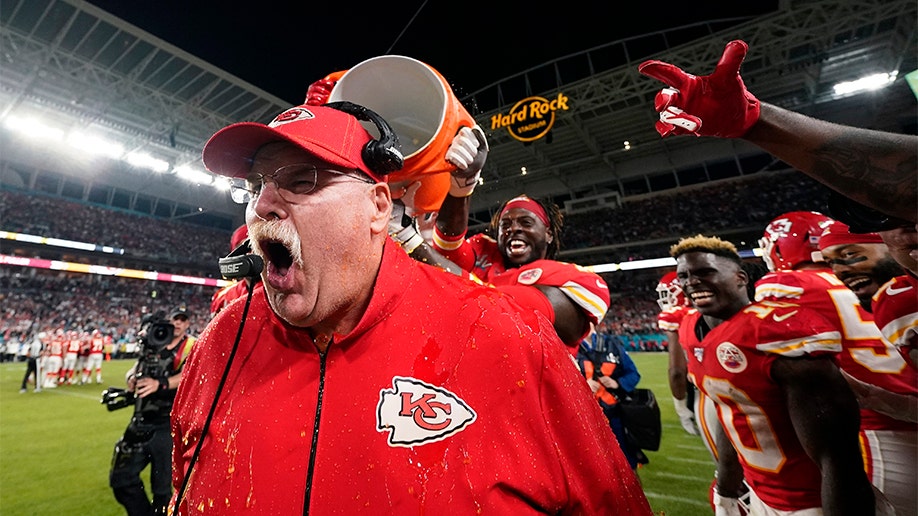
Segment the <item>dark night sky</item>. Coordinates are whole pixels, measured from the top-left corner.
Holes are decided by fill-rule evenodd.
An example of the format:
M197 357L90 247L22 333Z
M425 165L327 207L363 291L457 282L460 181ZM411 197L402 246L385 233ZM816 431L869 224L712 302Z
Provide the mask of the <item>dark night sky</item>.
M196 0L88 0L92 4L144 30L293 104L303 101L307 85L333 71L344 70L368 58L389 53L409 56L430 64L446 77L460 96L544 62L627 37L708 20L756 16L776 11L778 1L742 2L698 2L661 0L642 2L627 9L647 12L625 15L622 2L598 1L579 1L537 6L536 2L501 1L479 2L453 2L421 0L391 1L374 8L370 2L315 2L266 0L259 2ZM259 6L242 10L241 5Z

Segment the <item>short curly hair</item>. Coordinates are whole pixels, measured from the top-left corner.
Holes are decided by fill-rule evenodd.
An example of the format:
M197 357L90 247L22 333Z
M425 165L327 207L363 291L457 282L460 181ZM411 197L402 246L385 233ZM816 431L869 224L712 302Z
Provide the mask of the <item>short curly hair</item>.
M489 235L496 240L499 232L498 228L501 215L506 205L512 200L522 197L532 200L541 206L545 212L549 220L548 228L551 232L553 237L552 242L548 243L546 251L545 259L555 260L559 254L561 249L561 241L563 226L563 215L558 206L552 202L544 199L532 198L525 194L521 194L507 200L501 204L498 210L492 216L488 230Z
M726 258L741 266L742 260L734 244L728 241L721 240L718 236L705 236L700 234L695 236L682 238L678 242L670 248L670 254L674 259L684 254L692 252L705 252Z

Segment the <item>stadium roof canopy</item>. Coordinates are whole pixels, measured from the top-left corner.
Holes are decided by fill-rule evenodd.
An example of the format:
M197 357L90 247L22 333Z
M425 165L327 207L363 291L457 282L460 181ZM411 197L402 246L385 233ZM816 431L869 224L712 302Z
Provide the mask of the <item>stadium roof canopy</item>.
M775 13L744 22L720 20L608 43L499 80L461 99L488 132L491 152L472 206L479 223L503 200L520 192L551 197L558 203L611 195L628 196L758 171L771 165L759 150L740 141L685 137L660 138L654 130L653 97L662 85L637 73L637 65L649 57L673 62L694 73L710 73L729 39L743 39L751 46L742 73L749 88L762 100L834 121L900 132L915 131L915 99L903 76L916 69L916 4L915 0L866 1L791 0ZM70 197L168 217L235 227L241 221L242 209L212 187L178 177L177 168L204 171L199 159L204 142L220 127L243 120L266 122L288 103L80 0L7 0L0 11L0 178L2 186ZM569 109L556 111L551 131L540 139L523 143L504 128L492 128L493 119L527 97L556 98L563 93ZM837 83L889 72L899 72L889 87L869 93L838 95L832 88ZM165 164L159 172L120 159L128 154L149 156ZM119 146L87 158L93 138L117 142ZM37 140L27 129L43 132Z

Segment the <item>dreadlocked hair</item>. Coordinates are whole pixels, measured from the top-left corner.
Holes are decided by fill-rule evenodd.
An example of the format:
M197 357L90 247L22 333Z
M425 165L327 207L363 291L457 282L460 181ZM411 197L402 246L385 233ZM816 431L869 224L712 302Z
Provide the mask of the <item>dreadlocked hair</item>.
M692 252L704 252L709 253L726 258L742 266L742 260L734 244L730 242L721 240L718 236L705 236L700 234L695 236L680 239L678 243L674 245L670 248L670 254L674 259L684 254Z
M548 228L553 237L552 241L547 244L546 255L545 259L556 259L561 249L561 241L564 217L559 207L552 202L542 199L532 198L525 194L521 194L504 201L493 215L488 229L488 233L492 238L497 239L499 231L499 222L501 214L508 203L512 200L520 197L524 197L533 201L540 205L545 212L549 220Z

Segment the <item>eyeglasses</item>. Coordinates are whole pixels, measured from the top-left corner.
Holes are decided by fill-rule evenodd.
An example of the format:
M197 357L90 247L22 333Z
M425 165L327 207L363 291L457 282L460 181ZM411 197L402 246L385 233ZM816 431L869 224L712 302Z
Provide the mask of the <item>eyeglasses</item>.
M310 164L301 163L282 166L270 174L255 174L245 179L233 178L230 182L230 191L232 199L237 203L245 204L258 197L269 180L276 185L279 197L292 204L304 203L306 197L315 190L319 182L317 173L320 171L335 175L343 176L369 184L376 183L371 178L358 175L354 172L344 172L331 169L320 169Z

